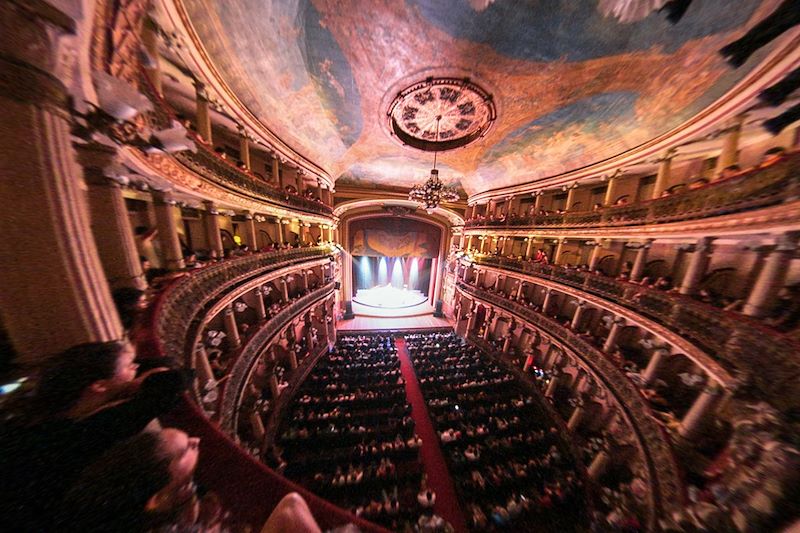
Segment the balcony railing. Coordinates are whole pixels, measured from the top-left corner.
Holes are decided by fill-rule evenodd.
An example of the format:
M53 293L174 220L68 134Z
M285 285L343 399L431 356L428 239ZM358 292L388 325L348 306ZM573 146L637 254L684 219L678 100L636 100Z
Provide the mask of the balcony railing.
M299 492L307 502L315 518L324 530L353 523L362 531L373 533L388 533L385 529L357 517L321 498L283 477L244 451L210 419L198 404L187 395L184 402L162 420L165 425L180 428L201 439L202 451L196 473L198 482L219 496L225 509L231 513L235 523L260 528L281 498L290 492ZM184 347L189 343L188 335L196 321L203 318L202 313L213 301L235 286L272 270L325 256L331 252L325 248L307 248L257 254L228 260L189 273L167 284L156 297L141 330L136 337L138 358L174 357L180 362L189 362ZM274 331L296 315L297 311L316 298L323 298L333 290L333 283L328 283L285 308L273 317L257 335L268 335L265 331ZM247 346L255 346L250 338Z
M667 516L681 508L684 494L681 478L668 437L653 415L645 399L631 380L627 378L619 368L596 348L558 322L506 298L459 281L458 287L463 293L496 306L510 312L559 340L571 349L602 381L617 401L637 436L652 491L652 502L648 524L651 531L658 516Z
M800 396L798 381L800 374L800 344L793 338L735 312L729 312L680 294L659 290L593 273L575 270L556 265L547 265L501 257L477 256L474 260L479 264L517 272L566 285L603 298L628 308L663 325L707 352L728 370L738 375L739 379L754 386L762 398L769 400L778 409L797 407Z
M595 211L568 212L561 214L534 215L514 217L507 217L503 220L473 219L466 222L466 228L516 229L525 228L535 229L631 226L680 222L741 212L767 207L798 199L800 195L800 151L768 167L753 169L733 177L717 181L693 190L688 190L665 197L628 205L603 207Z
M285 327L298 313L311 305L325 299L333 293L335 283L328 283L296 300L273 316L250 337L233 363L223 392L220 413L220 425L223 430L232 433L236 432L234 427L242 394L250 371L269 340Z
M175 159L190 170L218 186L253 199L278 204L284 207L326 217L332 217L333 211L332 207L316 201L308 199L298 194L290 194L280 188L270 184L218 155L195 132L188 132L193 139L197 148L197 152L185 151L173 154ZM141 75L140 88L154 104L154 111L147 114L146 120L157 129L168 128L173 120L177 120L175 112L164 98L156 92L146 75Z
M314 259L321 259L332 252L326 247L312 247L260 253L233 259L210 265L180 278L171 284L159 297L163 301L152 318L152 327L155 332L159 350L176 357L186 353L188 339L193 323L200 315L203 309L214 301L215 297L235 286L273 270Z

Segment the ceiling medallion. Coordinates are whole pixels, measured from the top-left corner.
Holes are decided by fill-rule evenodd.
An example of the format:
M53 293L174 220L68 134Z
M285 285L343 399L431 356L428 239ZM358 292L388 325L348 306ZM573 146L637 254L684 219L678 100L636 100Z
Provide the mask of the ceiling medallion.
M399 92L391 104L387 114L392 132L404 144L421 150L438 152L462 147L483 136L489 129L496 118L496 109L491 95L467 78L431 77L414 84Z

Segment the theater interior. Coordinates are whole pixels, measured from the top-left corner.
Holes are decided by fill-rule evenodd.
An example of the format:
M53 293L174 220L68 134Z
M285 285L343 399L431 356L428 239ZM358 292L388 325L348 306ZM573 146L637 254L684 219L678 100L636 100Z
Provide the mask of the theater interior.
M8 239L0 255L0 528L7 531L396 532L798 532L800 523L800 4L793 0L0 0L0 230Z

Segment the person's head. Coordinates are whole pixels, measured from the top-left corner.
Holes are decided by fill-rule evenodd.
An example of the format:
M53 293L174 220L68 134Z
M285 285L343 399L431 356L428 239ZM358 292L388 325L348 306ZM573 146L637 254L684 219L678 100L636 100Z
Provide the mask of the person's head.
M145 307L145 294L142 290L130 287L122 287L112 291L112 297L121 320L123 326L126 330L132 328L137 315Z
M134 379L138 365L134 362L135 356L134 348L127 340L98 343L88 343L75 346L56 356L53 363L45 369L40 378L35 395L35 402L40 415L58 417L85 406L99 406L114 398L120 392L120 387Z
M145 226L137 226L134 230L134 232L136 236L140 236L145 234L148 232L148 228Z
M156 433L144 432L115 445L84 471L65 497L63 505L64 526L69 530L82 531L147 531L168 525L173 522L180 513L195 503L192 479L199 455L199 439L192 438L182 431L169 428Z
M727 167L722 170L720 178L726 178L731 177L741 172L741 167L736 164Z
M760 165L768 165L773 163L781 159L786 153L786 149L782 147L774 147L767 150L762 157Z

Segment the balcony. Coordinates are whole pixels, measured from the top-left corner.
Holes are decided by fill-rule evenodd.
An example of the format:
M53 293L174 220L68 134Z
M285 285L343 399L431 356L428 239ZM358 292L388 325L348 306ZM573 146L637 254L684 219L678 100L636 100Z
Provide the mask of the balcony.
M595 211L583 211L555 214L508 217L502 220L474 219L467 221L465 225L467 229L539 229L614 228L682 222L761 209L800 199L800 153L796 152L776 163L764 168L756 168L727 179L716 181L699 188L664 197L633 204L600 208Z
M660 290L600 275L556 265L546 265L513 259L478 255L474 260L478 264L515 272L547 280L584 291L623 306L668 328L715 357L717 361L744 381L752 383L760 395L782 410L796 406L800 391L797 378L800 374L800 363L797 359L800 347L795 339L735 312L729 312L680 294ZM770 365L762 364L766 357Z
M333 208L320 202L314 201L297 194L291 194L261 179L251 172L239 167L232 162L221 157L200 137L196 133L189 131L188 134L195 143L197 152L185 151L171 154L182 166L209 182L230 192L258 201L271 203L287 209L330 218L333 214ZM177 121L176 113L167 101L154 90L147 76L142 75L140 79L140 88L154 104L154 111L146 114L145 120L154 129L168 128L173 121Z

